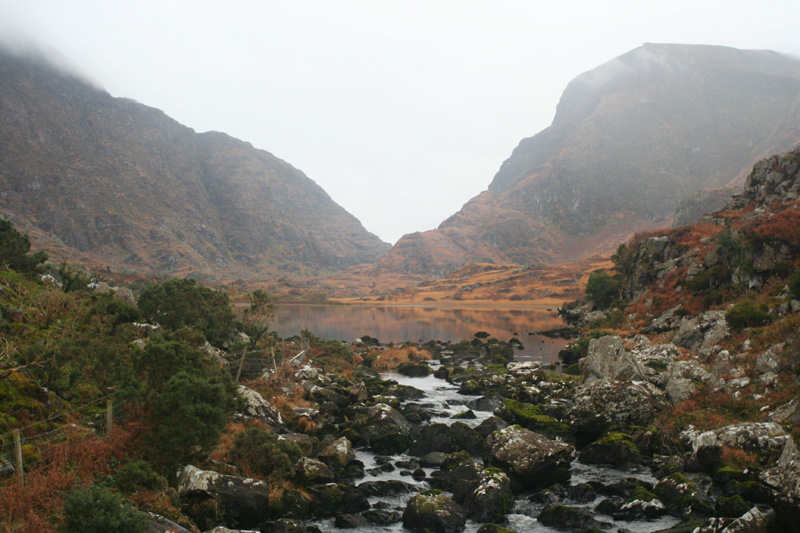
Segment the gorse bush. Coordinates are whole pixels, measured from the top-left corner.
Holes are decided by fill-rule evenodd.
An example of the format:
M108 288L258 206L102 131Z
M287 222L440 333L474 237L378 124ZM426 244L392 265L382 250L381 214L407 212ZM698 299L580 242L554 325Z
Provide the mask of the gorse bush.
M293 476L293 466L302 455L300 448L294 443L287 441L281 441L277 437L258 427L252 426L236 436L231 454L231 460L246 475L275 480L287 478Z
M725 317L728 324L734 331L740 331L748 327L759 327L770 323L773 319L773 315L769 313L769 309L765 304L759 305L751 301L746 300L736 304L727 311Z
M589 299L603 309L607 309L619 295L621 286L619 281L610 275L604 272L597 271L592 273L589 278L585 291Z
M74 490L67 496L64 506L64 514L65 520L61 530L65 533L142 533L147 530L148 520L145 514L132 508L117 495L98 486L93 485L88 487Z
M21 233L15 229L10 221L6 220L0 219L0 266L4 265L9 268L18 272L29 273L35 272L39 264L45 262L48 256L45 252L39 251L32 255L28 254L30 247L30 240L28 235Z

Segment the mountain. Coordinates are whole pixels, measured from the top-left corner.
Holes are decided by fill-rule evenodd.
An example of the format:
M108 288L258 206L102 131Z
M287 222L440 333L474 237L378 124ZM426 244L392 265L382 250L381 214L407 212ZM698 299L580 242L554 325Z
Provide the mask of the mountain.
M77 257L117 269L183 275L190 274L242 278L275 274L306 275L335 272L352 265L378 260L391 247L364 229L358 220L333 201L324 190L298 170L269 153L219 132L197 133L157 110L128 99L114 98L77 77L53 67L41 59L11 55L0 51L0 204L0 213L28 231L38 244L57 257Z
M700 190L739 186L755 161L767 155L789 149L800 142L800 61L769 51L748 51L701 45L646 44L572 80L563 93L551 126L520 144L500 168L488 188L434 230L404 236L381 262L379 270L439 276L473 262L526 264L570 261L609 251L633 233L669 225L679 203Z

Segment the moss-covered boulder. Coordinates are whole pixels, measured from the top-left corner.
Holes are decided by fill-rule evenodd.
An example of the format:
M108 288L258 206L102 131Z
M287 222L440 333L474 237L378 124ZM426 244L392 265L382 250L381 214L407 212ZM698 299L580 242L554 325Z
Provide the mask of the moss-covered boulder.
M399 365L396 370L399 374L410 377L427 377L432 373L431 368L427 364L419 363L406 362Z
M408 451L409 455L420 457L432 452L436 452L451 453L457 451L450 426L442 423L434 423L423 428L421 432L417 435Z
M503 405L495 410L495 415L506 421L510 424L517 424L523 427L542 434L550 438L569 438L569 433L568 426L543 413L539 407L535 405L518 401L513 399L503 399Z
M370 504L364 495L356 487L346 484L329 483L322 485L313 485L306 490L311 497L311 503L310 508L314 515L321 518L337 516L341 514L351 513L352 514L359 513L370 508Z
M447 533L457 533L463 531L466 521L466 513L463 508L445 494L436 489L420 492L410 499L403 514L403 526L416 531L425 531Z
M508 473L517 488L521 489L545 487L554 483L567 481L570 476L569 468L574 450L573 446L563 442L551 440L542 435L516 425L495 432L488 436L485 443L486 456L485 460L488 464L499 467Z
M653 492L665 505L670 514L679 518L712 516L716 513L712 504L699 486L691 482L683 473L675 473L661 480L654 488Z
M611 432L583 448L580 453L578 459L581 463L588 464L607 464L619 467L633 463L638 463L641 459L638 449L631 436L618 432Z
M611 525L594 519L594 514L588 509L557 504L549 504L544 507L538 516L538 521L544 525L564 531L588 530L590 528L606 529Z
M457 498L457 501L467 509L469 518L477 522L495 521L500 522L505 521L505 516L513 506L514 498L511 488L511 481L507 474L498 468L487 468L482 471L477 484L464 495L463 499Z

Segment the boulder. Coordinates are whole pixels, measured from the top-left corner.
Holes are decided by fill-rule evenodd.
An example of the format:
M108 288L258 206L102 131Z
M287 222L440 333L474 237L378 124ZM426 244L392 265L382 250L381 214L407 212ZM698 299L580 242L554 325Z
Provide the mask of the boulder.
M658 499L665 505L669 514L679 518L710 516L715 514L714 508L701 488L692 482L681 473L676 473L660 480L653 490Z
M442 492L436 489L420 492L410 499L403 514L403 526L412 530L448 533L457 533L463 531L466 521L466 514L463 508Z
M771 347L759 355L756 359L756 371L763 374L771 372L776 373L781 369L782 364L779 355L783 351L784 343L779 344Z
M320 529L313 525L308 525L296 520L288 519L278 519L280 520L266 522L260 526L260 533L321 533Z
M614 380L619 379L645 379L644 372L634 357L627 351L623 347L621 338L617 336L607 336L591 340L588 349L588 355L579 361L584 377L584 384L588 384L599 380L608 379Z
M729 335L729 331L725 317L725 311L708 311L694 318L682 320L679 328L672 339L673 343L694 352L709 348L713 346Z
M453 492L461 490L466 490L474 485L479 481L482 468L474 463L471 457L468 453L462 451L448 455L436 471L432 472L430 479L431 485L436 488Z
M639 462L641 458L638 448L629 435L622 433L612 432L591 443L582 449L579 455L578 459L581 463L588 464L609 464L618 467L633 463Z
M475 411L488 412L492 412L502 405L502 398L496 395L489 395L473 399L467 402L467 407Z
M777 457L783 449L789 437L780 425L774 422L758 423L753 422L732 425L708 431L701 432L690 426L681 433L681 439L692 448L692 457L698 469L705 470L713 470L719 465L724 447L742 450L751 453L757 454L764 460L768 460L772 457Z
M680 403L696 392L698 388L698 383L702 383L710 385L713 389L717 389L723 386L724 382L703 368L699 366L696 361L691 360L687 361L673 361L668 367L666 373L666 381L664 388L668 399L671 404L676 405Z
M347 484L343 484L327 483L329 484L315 485L310 487L306 490L311 497L312 501L310 508L314 515L321 518L337 516L341 514L351 513L352 514L359 513L370 508L370 504L364 495L356 487Z
M356 456L351 443L346 437L340 437L322 449L317 456L320 460L332 466L342 468L346 467L351 462L355 461Z
M779 519L779 524L790 528L796 526L800 521L800 454L794 441L791 437L786 441L781 455L776 465L761 474L761 481L775 491L774 503Z
M618 425L622 427L641 426L648 426L658 414L668 408L665 393L647 381L623 381L599 380L587 385L583 385L577 389L563 417L570 421L570 429L576 437L579 444L587 444L597 439L611 425Z
M212 471L201 470L191 465L187 465L179 474L178 483L178 493L185 498L195 500L212 500L224 510L220 514L225 516L229 524L238 527L254 527L267 519L269 507L269 487L264 481L222 474Z
M410 433L413 426L399 411L384 403L379 403L369 409L368 414L367 424L362 433L371 448L378 453L391 455L404 452L412 445L413 439Z
M244 401L244 407L240 415L243 419L257 419L266 423L270 430L274 433L285 433L287 428L281 416L280 411L266 400L257 392L242 385L239 385L239 393Z
M307 483L316 484L332 482L335 476L333 472L329 466L319 460L308 457L302 457L295 465L295 471L298 476Z
M419 489L416 485L399 480L375 480L361 483L356 487L365 495L370 496L386 497L415 492Z
M427 377L433 372L427 364L421 363L403 362L397 368L397 372L402 375L409 377Z
M504 469L519 487L530 488L540 488L554 483L568 480L570 476L569 467L574 449L571 445L561 442L550 440L542 435L518 426L510 426L488 435L485 444L486 462Z
M611 525L594 519L594 514L588 509L557 504L549 504L544 507L538 516L538 521L544 525L563 531L569 531L588 530L589 528L606 529Z
M503 522L507 513L511 510L514 502L514 497L511 490L511 480L502 470L494 468L487 468L482 471L477 484L461 499L456 499L468 512L468 518L480 523L489 522Z
M409 455L420 457L432 452L452 453L456 450L452 432L450 426L442 423L435 423L427 426L418 434L408 451Z

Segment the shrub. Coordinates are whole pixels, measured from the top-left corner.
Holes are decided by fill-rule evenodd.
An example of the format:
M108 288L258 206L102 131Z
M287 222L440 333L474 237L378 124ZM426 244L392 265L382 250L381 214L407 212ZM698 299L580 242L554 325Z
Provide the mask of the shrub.
M796 300L800 300L800 269L796 269L791 276L788 281L788 287L790 292L791 298Z
M726 313L725 317L728 324L734 331L740 331L745 328L750 327L756 327L768 324L772 321L773 317L769 312L765 303L758 307L753 301L743 301L736 304L730 309Z
M178 330L185 327L191 327L199 330L212 345L219 346L235 325L235 315L231 307L228 296L222 292L198 285L194 279L174 279L163 283L149 286L139 295L138 306L143 316L169 330Z
M122 492L129 494L144 490L156 491L166 488L167 483L164 477L157 474L148 462L142 460L128 461L113 476L113 485Z
M148 520L145 514L134 509L125 503L119 496L100 487L93 485L88 487L74 490L67 496L64 506L65 521L61 530L66 533L105 533L109 532L124 533L138 533L147 531Z
M236 435L231 453L232 462L241 469L245 475L272 479L283 479L291 476L293 472L293 466L302 455L300 448L294 443L280 440L275 436L256 426L251 426L245 431Z
M43 250L29 256L30 244L30 240L27 234L22 234L15 229L10 221L6 220L0 219L0 264L5 264L12 269L19 272L34 272L37 268L39 264L47 260L47 255Z
M604 272L596 271L590 275L585 291L590 300L591 300L601 308L604 309L608 308L614 300L618 297L620 290L620 282L610 275Z

